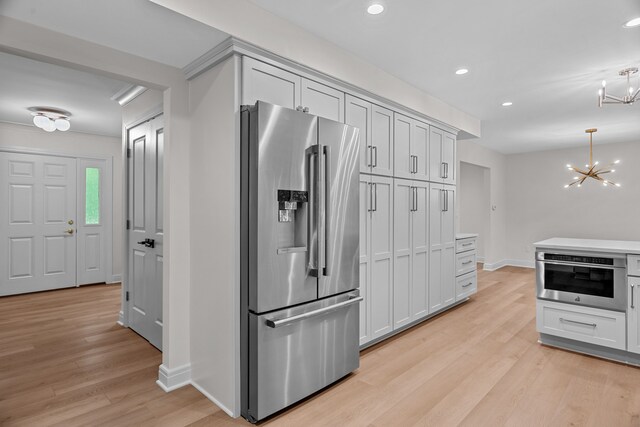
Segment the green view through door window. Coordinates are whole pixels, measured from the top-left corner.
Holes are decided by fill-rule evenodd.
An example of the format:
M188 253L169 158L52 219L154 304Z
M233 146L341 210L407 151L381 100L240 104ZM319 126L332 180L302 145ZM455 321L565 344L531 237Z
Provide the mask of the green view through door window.
M85 224L89 225L94 224L100 224L100 168L92 168L90 167L85 169L86 180L85 205Z

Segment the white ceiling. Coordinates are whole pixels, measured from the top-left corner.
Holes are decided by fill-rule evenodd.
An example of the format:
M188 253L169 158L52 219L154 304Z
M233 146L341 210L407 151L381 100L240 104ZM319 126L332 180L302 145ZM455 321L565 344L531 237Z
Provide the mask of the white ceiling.
M145 0L0 0L0 14L32 24L175 67L183 67L227 38L226 34ZM70 130L117 137L121 137L122 115L121 106L110 98L129 83L67 68L40 62L0 52L0 121L32 125L31 116L27 108L33 106L46 106L65 109L73 113Z
M472 1L466 0L380 0L387 8L380 16L367 15L366 8L373 0L251 0L256 4L344 48L452 105L483 120L481 144L505 153L512 153L568 147L586 143L585 128L598 127L595 143L634 141L640 142L640 105L609 105L601 109L597 108L597 93L601 79L607 79L610 94L622 94L624 86L617 73L621 68L640 65L640 27L626 29L621 26L631 18L640 16L640 0L542 0L530 1L496 0ZM466 67L471 71L463 76L454 75L455 69ZM510 108L500 106L506 100L514 102Z
M71 131L75 131L117 137L121 137L122 114L120 105L109 98L130 84L126 82L54 65L0 52L0 121L33 125L31 113L26 109L33 106L59 108L71 112Z

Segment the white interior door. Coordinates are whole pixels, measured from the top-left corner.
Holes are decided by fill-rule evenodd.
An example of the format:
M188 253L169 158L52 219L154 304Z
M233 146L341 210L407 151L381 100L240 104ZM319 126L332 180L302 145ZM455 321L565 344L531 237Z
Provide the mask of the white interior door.
M107 252L111 250L111 246L108 242L111 238L112 227L111 220L112 191L111 170L111 160L77 159L78 210L76 227L77 231L77 285L107 282L109 279L111 258Z
M164 139L162 115L128 130L128 219L129 223L128 256L128 276L129 326L146 339L157 348L162 349L162 286L163 242L163 151Z
M0 263L0 295L8 295L76 286L76 238L74 225L76 214L76 160L72 158L4 152L0 152Z

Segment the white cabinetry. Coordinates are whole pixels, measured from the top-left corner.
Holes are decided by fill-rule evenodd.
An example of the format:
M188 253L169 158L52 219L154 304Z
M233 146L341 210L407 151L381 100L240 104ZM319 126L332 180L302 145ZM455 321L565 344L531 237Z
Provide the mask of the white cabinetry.
M242 104L253 105L258 100L293 109L302 109L306 112L344 123L344 93L338 90L314 81L302 77L279 68L251 58L244 57L242 67Z
M435 182L441 182L447 184L455 185L456 181L455 172L455 148L456 138L454 135L431 126L429 138L429 180Z
M476 257L477 237L456 238L456 287L455 292L457 301L465 299L477 292L477 270Z
M455 199L455 187L431 183L429 190L429 204L430 208L429 225L430 251L429 256L429 314L438 311L455 302L455 250L456 246L455 241L454 207Z
M428 243L429 239L428 230L428 183L424 182L399 179L394 179L394 298L394 329L426 316L428 312L428 260L429 252Z
M393 182L391 178L366 175L360 175L360 190L361 194L360 211L360 288L365 303L361 304L360 341L361 345L391 332L393 328L393 196Z
M640 309L640 277L628 276L627 280L628 288L627 326L628 341L627 344L627 350L633 353L640 354L640 317L639 313ZM640 258L639 256L629 255L628 258L628 274L640 275L638 268L637 262Z
M407 179L428 180L429 178L428 170L429 136L429 125L397 113L394 116L394 176Z
M360 172L365 173L370 173L387 176L393 176L393 111L384 108L350 95L346 95L346 104L345 123L360 128Z

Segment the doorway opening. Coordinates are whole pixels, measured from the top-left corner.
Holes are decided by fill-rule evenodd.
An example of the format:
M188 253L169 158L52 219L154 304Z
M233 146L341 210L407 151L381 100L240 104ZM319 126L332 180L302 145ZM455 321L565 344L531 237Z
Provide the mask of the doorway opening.
M490 187L491 171L489 168L466 162L460 162L459 181L458 185L459 215L459 230L463 233L478 233L477 248L477 256L478 262L484 264L487 246L489 244L490 228L490 213L491 209L490 194Z

